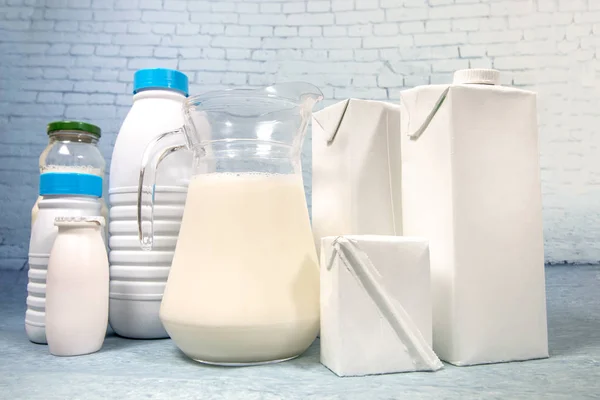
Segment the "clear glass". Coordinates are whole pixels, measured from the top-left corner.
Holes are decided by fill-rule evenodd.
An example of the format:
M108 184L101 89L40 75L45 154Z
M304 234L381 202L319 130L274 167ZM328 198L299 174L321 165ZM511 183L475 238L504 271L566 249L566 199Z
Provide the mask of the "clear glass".
M259 89L235 89L208 93L188 99L184 107L186 125L176 131L165 133L148 146L143 157L138 195L138 223L142 248L151 249L153 242L152 216L153 212L153 191L156 169L166 155L184 148L191 149L194 155L193 172L175 253L160 309L161 321L176 345L189 357L200 362L224 365L242 365L280 361L292 358L304 352L315 339L319 324L319 270L302 181L300 154L303 138L315 104L323 98L319 89L307 83L287 83Z
M49 134L49 143L40 156L39 165L41 173L50 172L76 172L97 175L103 177L106 163L97 146L98 141L98 137L89 133L78 131L56 131Z

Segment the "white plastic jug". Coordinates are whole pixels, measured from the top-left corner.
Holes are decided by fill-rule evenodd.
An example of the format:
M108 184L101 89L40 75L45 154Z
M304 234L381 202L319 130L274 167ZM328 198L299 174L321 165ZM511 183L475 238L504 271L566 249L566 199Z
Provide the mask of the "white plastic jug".
M182 105L188 95L188 78L179 71L161 69L138 70L134 76L134 87L133 106L124 121L118 135L112 155L109 188L110 220L109 226L110 298L110 325L118 335L133 338L163 338L168 336L159 319L159 308L174 252L184 207L191 169L191 153L183 151L164 159L156 183L156 202L157 246L150 252L142 251L139 244L136 217L137 192L140 166L145 148L163 133L174 130L183 125Z
M55 218L59 217L94 216L100 215L102 206L100 199L102 192L102 178L95 175L68 173L45 173L40 176L40 194L43 198L38 202L39 208L36 220L32 228L29 250L29 262L27 308L25 319L26 334L33 343L47 344L45 326L46 277L50 253L58 231L54 224Z

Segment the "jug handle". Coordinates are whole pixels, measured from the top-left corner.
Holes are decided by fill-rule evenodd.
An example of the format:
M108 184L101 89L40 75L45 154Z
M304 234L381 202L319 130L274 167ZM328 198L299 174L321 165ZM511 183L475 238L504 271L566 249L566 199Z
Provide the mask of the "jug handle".
M182 141L185 143L185 136L183 127L178 129L161 134L148 144L142 157L138 187L137 200L137 212L138 234L142 250L152 250L154 238L154 201L156 178L156 173L161 161L171 153L188 148L185 144L167 144L167 139L178 135L182 136Z

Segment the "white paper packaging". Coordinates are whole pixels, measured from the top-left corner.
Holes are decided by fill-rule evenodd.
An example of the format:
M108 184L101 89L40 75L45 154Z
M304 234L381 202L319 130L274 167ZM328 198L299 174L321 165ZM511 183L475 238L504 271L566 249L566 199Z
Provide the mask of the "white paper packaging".
M430 242L433 306L433 347L440 358L456 365L468 365L548 357L544 272L541 191L537 135L536 96L533 92L489 84L497 78L497 71L471 71L458 71L454 78L460 82L484 82L488 84L460 84L423 86L401 92L402 118L402 161L403 230L406 235L426 237Z
M419 371L434 371L441 368L442 364L431 348L432 333L428 243L425 239L374 235L326 237L322 239L321 266L321 362L339 376L357 376L398 372Z
M401 235L400 146L400 108L396 105L384 102L348 99L321 110L313 115L312 134L313 165L312 182L312 224L317 250L320 246L320 239L326 236L364 234Z

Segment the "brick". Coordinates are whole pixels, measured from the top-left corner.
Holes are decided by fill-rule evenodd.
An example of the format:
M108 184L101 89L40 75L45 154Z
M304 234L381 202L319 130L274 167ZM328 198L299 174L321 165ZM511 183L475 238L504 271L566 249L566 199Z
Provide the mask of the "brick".
M188 2L184 0L165 0L163 4L163 8L166 10L179 11L185 11L187 8L187 4Z
M118 10L132 10L139 9L140 7L140 0L128 0L124 1L120 0L115 2L113 9ZM170 0L166 2L168 3L172 1Z
M238 85L243 85L247 83L248 78L246 73L234 72L227 72L223 74L221 82L225 84Z
M226 52L226 59L231 60L247 60L251 58L251 50L245 49L227 49Z
M122 57L107 57L85 56L75 56L75 65L79 67L86 67L90 68L94 67L109 68L124 68L127 64L127 59Z
M348 32L346 27L338 26L326 26L324 27L323 28L323 36L328 37L336 37L347 36Z
M517 0L511 1L507 0L503 0L503 1L491 3L490 8L490 15L497 15L502 16L506 15L510 16L519 15L526 15L534 13L534 3L530 0Z
M377 9L379 8L379 4L378 0L355 0L355 9L358 10L366 10Z
M217 12L232 12L236 11L236 5L233 3L229 2L219 1L220 2L215 2L211 4L211 7L212 11Z
M74 64L73 58L66 56L60 56L30 56L29 57L27 62L29 66L51 66L66 67L70 66Z
M120 46L119 53L120 56L133 57L147 57L152 56L153 52L153 47L148 46L127 45L123 46Z
M488 44L485 46L487 55L492 57L499 56L505 56L514 54L514 43L507 44L501 43L496 44Z
M106 22L104 26L104 31L108 33L123 33L127 32L127 27L125 24L117 22Z
M273 64L259 61L239 60L232 61L228 61L226 69L230 71L245 72L275 72L277 66Z
M313 48L340 49L353 49L361 47L361 38L324 38L322 39L315 39L313 43Z
M115 102L115 95L113 94L90 94L87 100L88 104L114 104Z
M352 86L361 88L376 87L377 85L377 77L375 76L368 76L362 75L364 76L356 76L352 78Z
M110 105L97 105L93 107L90 107L86 105L70 105L66 107L65 114L65 118L82 119L88 119L93 120L97 119L114 118L116 115L116 111L114 106Z
M55 21L32 21L30 27L31 31L50 31L54 29L54 27Z
M248 36L250 31L250 29L248 26L244 26L228 25L225 30L225 34L228 36Z
M226 53L224 49L216 48L205 48L202 50L202 54L205 58L209 59L213 59L222 60L226 58Z
M311 39L305 38L295 37L297 38L264 38L262 44L262 48L267 49L278 49L285 48L294 49L311 48ZM316 48L317 46L313 46Z
M559 11L584 11L588 8L586 0L558 0L558 7ZM594 0L592 0L593 3Z
M91 10L69 9L46 9L44 12L44 19L51 20L61 20L74 21L72 20L80 21L91 20L93 15Z
M81 21L78 23L79 27L79 31L82 32L102 32L104 28L104 26L102 22Z
M88 93L110 93L119 94L126 93L126 86L124 83L114 82L106 82L84 81L78 81L80 82L75 82L74 86L73 91L77 92Z
M118 34L113 36L113 43L119 45L158 45L160 42L160 36L145 34Z
M66 68L50 68L46 67L43 71L43 77L46 79L64 79L68 77L68 73Z
M161 35L169 35L175 33L176 26L172 24L153 23L155 24L152 24L152 32Z
M354 52L354 59L357 61L374 61L378 60L379 54L377 49L355 49Z
M189 21L189 15L187 12L167 11L143 11L142 16L142 21L147 22L183 23Z
M200 11L205 12L210 11L211 3L210 1L204 0L195 0L191 1L187 1L187 9L190 11Z
M574 40L574 39L590 35L592 31L592 25L586 24L580 24L578 25L571 25L566 28L566 39L569 40Z
M328 59L333 60L340 61L344 61L353 60L353 50L329 50L329 54Z
M18 20L16 21L4 20L0 20L0 29L12 31L26 31L30 29L31 29L32 22L30 21L22 21Z
M242 47L247 48L259 48L261 44L261 39L253 37L216 37L211 41L211 46L215 47L230 48L238 48Z
M95 47L92 45L73 45L70 50L70 53L74 55L89 55L94 54Z
M285 14L281 13L277 14L259 14L255 15L241 14L239 16L239 24L244 25L248 25L253 26L257 25L278 26L287 26L287 18ZM224 22L227 23L236 23L235 22ZM307 25L315 25L313 24L307 23ZM195 19L192 15L192 21Z
M70 68L68 71L68 78L72 80L91 80L93 77L93 72L91 69L87 68Z
M69 54L69 50L71 49L71 46L67 44L61 43L56 43L58 44L54 44L47 49L49 50L46 50L46 54L57 55L64 55Z
M259 11L259 4L257 3L238 3L237 6L236 11L240 13L257 14Z
M399 24L399 29L402 34L416 33L420 33L425 32L425 26L424 22L420 21L415 21L413 22L403 22Z
M184 59L193 58L199 58L201 57L203 52L201 48L191 47L193 48L179 48L178 51L179 55ZM207 50L212 50L223 51L223 55L224 53L225 52L221 49L204 49Z
M383 10L379 9L380 10L364 11L357 11L337 12L335 15L335 20L336 24L342 25L346 25L372 23L378 23L384 21L385 17L385 14Z
M330 13L300 13L298 14L292 14L287 16L286 21L287 25L297 26L320 25L332 25L334 22L334 14Z
M575 13L573 16L573 21L578 24L581 23L596 23L600 21L600 12L586 12L584 13ZM566 19L570 14L566 13L558 13L553 15L555 20L561 16Z
M457 70L469 68L469 60L439 60L432 64L432 72L453 72Z
M363 48L392 48L410 46L414 45L413 37L404 35L398 35L385 40L378 37L367 37L363 39Z
M274 13L278 14L281 13L281 4L279 3L261 3L260 6L260 13Z
M323 32L322 27L314 26L305 26L299 28L299 36L306 37L318 37L322 36Z
M480 30L480 26L485 23L485 19L475 18L465 18L463 19L451 20L451 27L452 31L476 31Z
M377 24L373 27L373 31L376 36L391 36L399 34L399 28L398 24L392 23L385 23L381 24Z
M303 2L295 2L290 1L283 3L282 12L285 14L298 13L302 13L306 11L305 3Z
M212 24L218 23L219 24L234 24L238 22L238 14L232 13L190 13L190 19L192 23L196 23L205 24L205 23ZM242 14L239 18L241 23L242 18L255 18L261 16L250 15L246 14Z
M201 27L201 33L204 34L214 35L223 34L226 28L222 25L216 24L202 24Z
M493 32L469 32L468 42L473 44L488 43L499 43L516 42L521 40L524 34L520 31L513 31Z
M118 70L111 70L104 69L100 70L94 71L93 78L94 80L101 81L116 81L118 80L119 72Z
M14 107L11 111L11 115L18 116L29 116L34 115L40 117L58 117L62 115L65 109L65 106L61 104L53 104L46 103L42 104L22 104L18 107Z
M127 61L127 68L131 70L136 70L148 68L160 68L177 69L177 65L178 63L177 59L171 59L141 58L135 58Z
M227 62L223 60L219 60L189 59L184 59L179 62L179 68L183 70L213 71L220 72L227 69Z
M178 50L174 48L159 47L154 49L154 57L159 58L177 58L178 54Z
M459 53L461 58L480 57L485 56L486 54L486 46L480 45L460 45L458 48Z
M133 23L129 23L125 26L127 26L127 31L130 33L150 33L152 30L152 24L150 23L145 23L135 22Z
M142 17L142 12L138 10L123 10L121 11L94 11L93 17L95 21L105 21L109 22L122 21L139 21Z
M340 88L334 88L334 98L339 99L345 99L353 96L358 97L367 98L377 100L383 100L387 99L387 92L385 89L375 88L368 88L370 89L362 88L358 89Z
M373 25L369 24L366 24L362 25L353 25L348 27L348 36L353 37L364 37L371 36L372 34Z
M430 21L425 22L425 31L428 32L450 32L452 29L450 20L434 20Z
M274 50L253 50L251 58L254 60L264 61L269 60L275 60L277 57L277 52Z
M162 0L141 0L139 3L139 9L146 10L160 10L163 8L162 5ZM166 0L167 4L170 0Z
M217 84L221 83L221 78L223 77L223 73L219 72L207 72L203 71L198 73L196 77L195 82L203 84Z
M428 9L425 8L421 9L397 8L399 9L385 9L385 20L389 22L414 21L423 21L427 19L428 15Z
M307 49L302 51L302 59L307 60L311 60L315 61L326 60L328 57L328 51L326 50L319 50Z

